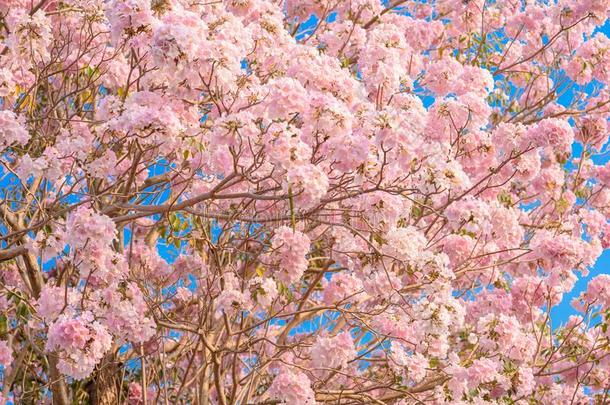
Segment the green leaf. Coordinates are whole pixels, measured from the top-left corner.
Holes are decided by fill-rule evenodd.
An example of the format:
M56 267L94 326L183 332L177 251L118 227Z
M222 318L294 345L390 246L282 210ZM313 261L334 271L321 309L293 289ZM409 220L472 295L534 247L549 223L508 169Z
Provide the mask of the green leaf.
M0 315L0 336L2 336L8 333L8 320L6 316L4 315Z
M29 318L30 312L28 306L22 303L17 308L17 312L16 310L17 317L24 320Z

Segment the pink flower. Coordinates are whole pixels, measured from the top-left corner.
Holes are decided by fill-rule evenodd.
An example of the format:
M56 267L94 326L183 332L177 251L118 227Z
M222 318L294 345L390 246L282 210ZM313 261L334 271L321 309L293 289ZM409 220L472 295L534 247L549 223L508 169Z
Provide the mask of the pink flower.
M325 282L324 295L324 302L329 305L331 305L340 301L356 299L357 295L363 291L363 282L354 274L342 272L334 275L329 282Z
M69 317L63 314L48 328L48 339L46 343L46 351L59 351L59 359L58 368L60 372L76 379L83 379L90 375L106 353L110 349L112 342L112 337L102 325L95 321L91 313L85 313L76 317Z
M247 310L251 305L249 297L246 293L233 288L225 288L216 300L217 309L216 316L219 317L223 314L226 314L230 316L242 310Z
M457 82L455 85L455 93L458 95L470 92L474 92L480 95L485 96L490 93L494 86L494 79L490 72L486 69L474 66L467 65L463 67L463 73L457 78Z
M29 141L30 135L20 121L19 117L13 112L9 110L2 110L0 113L0 147L7 147L12 145L15 143L23 146Z
M288 283L292 283L300 279L302 275L308 267L308 262L306 255L309 250L310 241L308 237L300 231L294 230L286 226L281 226L275 230L274 235L271 241L272 257L277 258L280 270L277 276L281 281Z
M184 302L186 302L190 301L193 297L194 296L192 292L188 289L183 287L178 287L176 290L175 296L174 296L176 300Z
M207 44L206 40L207 26L197 14L186 10L182 10L178 13L166 13L160 24L155 24L152 39L152 49L154 60L161 66L176 67L181 70L183 64L194 62L199 57L204 55L204 49ZM144 22L150 17L146 16Z
M42 290L36 306L38 314L47 321L52 321L56 319L64 309L70 310L71 306L76 303L78 297L72 289L69 287L66 295L66 288L57 287L49 285L46 285Z
M86 244L92 248L96 247L104 247L108 245L114 240L117 231L114 222L108 217L97 213L83 205L75 210L68 218L66 225L66 238L70 246L75 249L83 248Z
M584 255L585 243L582 239L573 237L563 234L557 235L547 231L541 231L536 234L530 244L537 257L546 268L547 271L562 271L574 269L582 259Z
M5 369L11 365L13 358L13 352L7 341L0 341L0 365L1 365L5 367Z
M278 289L276 281L272 278L268 277L257 277L251 280L251 284L256 288L255 293L256 300L262 309L269 308L279 295Z
M294 199L298 208L304 209L314 207L325 195L329 186L329 180L326 174L317 166L310 164L304 164L302 165L294 165L290 167L287 174L286 183L284 187L287 192L289 187L294 196Z
M409 357L406 363L410 377L417 382L423 380L427 373L428 361L421 353L415 353Z
M435 61L429 64L426 71L425 80L425 85L437 95L439 96L443 96L451 92L453 83L462 74L463 66L453 58L446 58L441 60Z
M315 405L315 394L311 387L311 382L307 376L297 368L290 367L282 364L279 368L275 377L268 391L271 398L279 399L281 401L288 404L303 405Z
M530 367L523 366L519 368L518 379L519 379L518 390L518 396L526 396L531 394L536 387L536 383L533 371Z
M65 321L53 324L49 331L49 341L51 345L55 345L70 349L83 349L91 337L90 335L90 331L79 319L66 319Z
M606 274L600 274L594 278L588 283L587 288L585 295L585 299L589 302L595 304L601 304L603 308L610 308L610 275Z
M120 1L114 0L106 3L106 13L112 32L112 36L114 43L118 42L119 38L123 36L133 36L148 29L153 20L152 12L149 2L141 0L134 0Z
M429 259L429 255L426 251L427 240L424 235L412 226L403 228L394 228L389 231L387 235L387 244L384 249L390 257L400 260L406 265L416 265L421 264Z
M135 283L128 283L123 292L115 286L111 286L105 289L100 289L94 292L93 298L97 305L93 312L100 318L101 322L109 331L119 338L136 343L142 343L148 340L154 335L156 327L155 323L151 318L147 316L148 308L141 291Z
M128 390L128 401L129 405L139 405L143 404L143 391L142 387L139 383L135 382L131 382L129 385Z
M396 342L393 342L391 348L391 356L392 356L390 365L395 372L400 375L404 373L411 381L417 383L424 379L427 373L427 368L429 367L429 363L425 356L417 352L410 354L408 354L402 346Z
M347 330L335 336L318 336L311 350L312 365L317 368L340 368L345 369L350 361L356 357L356 352L353 339Z
M476 388L480 384L492 381L498 377L498 370L500 367L499 363L491 359L476 359L468 369L468 385L470 389Z
M11 71L5 68L0 68L0 97L5 97L12 93L16 84L14 81L13 75Z
M452 234L447 236L443 242L443 250L449 257L452 266L456 266L465 262L474 252L475 243L473 238L469 236Z
M608 81L610 77L610 73L608 66L610 63L610 40L604 32L597 32L595 36L584 42L576 51L574 56L567 64L566 71L572 80L576 81L578 84L585 85L594 78L603 83Z
M568 121L553 118L549 118L541 121L537 124L529 128L526 135L534 145L544 147L549 146L561 153L570 152L572 143L574 139L574 132Z
M305 89L298 80L292 78L284 77L272 81L269 85L270 91L268 100L283 100L282 103L273 102L269 104L268 114L272 118L290 119L292 114L302 112L309 104L308 99L308 95Z

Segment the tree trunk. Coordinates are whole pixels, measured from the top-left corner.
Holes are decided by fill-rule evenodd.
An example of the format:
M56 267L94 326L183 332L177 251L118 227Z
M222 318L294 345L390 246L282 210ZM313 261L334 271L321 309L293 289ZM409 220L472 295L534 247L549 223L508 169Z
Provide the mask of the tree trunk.
M89 403L93 405L114 405L119 404L120 390L120 376L118 375L119 371L114 355L112 354L105 357L91 377L91 381L87 388L89 396Z
M58 360L56 354L52 354L47 356L49 365L49 376L51 381L52 401L53 405L70 405L66 383L64 376L60 374L57 368L57 364Z

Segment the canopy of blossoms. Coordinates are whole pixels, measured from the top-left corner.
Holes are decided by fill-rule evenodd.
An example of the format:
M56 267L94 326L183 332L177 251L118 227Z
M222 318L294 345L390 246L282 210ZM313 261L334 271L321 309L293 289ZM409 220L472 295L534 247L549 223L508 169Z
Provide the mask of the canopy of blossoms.
M607 144L610 112L610 41L608 35L609 0L0 0L0 403L107 404L573 404L610 404L610 274L587 278L568 321L560 322L550 313L571 294L610 243L610 169Z

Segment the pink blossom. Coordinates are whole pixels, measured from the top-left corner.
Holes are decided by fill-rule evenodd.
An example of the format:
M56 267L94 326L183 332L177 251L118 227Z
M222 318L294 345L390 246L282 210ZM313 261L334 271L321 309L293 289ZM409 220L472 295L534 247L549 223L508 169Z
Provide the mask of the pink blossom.
M143 404L143 389L141 385L139 383L135 382L131 382L129 385L128 390L128 401L129 405L136 405Z
M519 370L519 376L518 395L523 396L530 395L535 388L536 384L534 376L533 371L530 367L521 367Z
M0 68L0 97L5 97L9 95L9 94L13 92L16 84L14 81L13 75L11 71L5 68Z
M396 228L392 229L388 232L387 239L388 244L386 249L388 254L392 257L402 261L406 264L417 264L426 259L425 249L426 247L427 241L423 234L413 227L409 227L405 228Z
M275 100L280 99L286 101L282 103L274 103L270 105L269 112L270 117L275 118L290 119L289 114L300 112L302 112L304 107L308 105L307 98L307 93L305 89L298 80L290 78L279 78L270 83L270 91L269 100Z
M585 293L585 298L589 302L593 304L601 304L605 308L610 307L610 275L605 274L601 274L592 279L587 285L587 289Z
M250 305L250 301L248 296L246 293L233 288L228 288L223 290L217 299L217 309L216 316L219 317L223 314L231 316L238 312L242 310L247 310Z
M150 339L155 332L155 322L146 315L148 309L141 291L135 283L129 283L126 287L124 292L120 292L115 286L111 286L103 290L99 290L94 293L94 297L96 304L95 312L102 320L103 325L112 333L116 336L126 340L138 343L144 342Z
M494 86L494 78L488 70L481 68L467 65L463 67L463 71L457 79L457 82L454 90L458 95L470 92L475 92L484 96L490 93Z
M111 1L106 4L106 15L112 29L112 38L117 43L121 35L133 36L150 29L150 25L153 21L152 11L148 2L139 0L131 0L127 1Z
M30 135L20 122L19 118L16 114L9 110L0 111L0 139L2 139L0 146L7 147L15 143L23 146L30 140Z
M437 96L443 96L450 92L451 92L451 87L453 83L461 74L463 69L460 63L451 57L431 63L427 68L426 77L426 86L432 90Z
M70 310L72 305L74 305L78 299L78 297L72 289L68 289L67 295L65 289L47 285L41 292L37 302L37 311L40 316L47 321L53 321L60 315L63 310Z
M492 381L498 376L498 363L490 359L478 359L473 361L472 365L468 369L468 384L469 388L476 388L479 384Z
M11 365L13 358L13 351L12 349L6 341L0 341L0 365L4 366L6 368L5 369Z
M345 331L335 336L319 336L311 349L312 363L316 368L340 368L345 369L350 361L356 357L356 352L353 340L349 332Z
M270 396L286 403L304 405L315 404L315 395L311 387L311 383L306 374L299 370L285 365L281 365L278 370L269 389Z
M357 295L362 292L363 284L361 280L354 274L349 274L343 272L335 274L329 282L327 282L324 291L324 300L328 305L348 299L352 299Z
M67 348L68 349L83 349L89 340L90 338L90 331L83 323L76 319L67 319L63 322L54 324L54 327L50 331L50 335L53 339L49 341L51 346L55 345Z
M526 136L537 146L551 146L561 153L570 151L574 136L574 132L571 126L566 121L558 119L553 119L549 118L541 121L537 124L529 128Z
M610 11L607 0L267 1L118 0L0 1L2 23L0 73L0 173L3 182L0 209L0 362L8 379L15 348L27 355L16 376L44 401L62 402L92 397L96 384L112 372L122 401L133 404L156 403L367 403L377 401L400 404L579 403L601 402L610 381L610 360L603 347L608 337L609 277L593 266L610 243L610 166L605 162L608 143L610 42L603 28ZM576 287L580 290L572 305L580 314L560 323L556 312ZM0 401L29 402L30 396L16 380ZM592 268L597 272L582 292L580 284Z
M276 281L269 277L263 278L254 278L251 282L256 288L255 292L256 300L262 308L270 307L279 295L278 289Z
M90 375L94 368L110 348L112 341L111 336L102 325L95 321L91 313L85 313L80 316L74 318L62 315L49 327L48 338L46 345L46 351L60 350L60 358L58 367L61 372L76 379L83 379Z
M444 241L443 249L450 259L451 264L455 266L464 263L473 253L475 245L473 238L467 236L452 234L453 235L448 235Z
M276 229L273 237L271 241L272 244L273 256L278 258L280 271L277 275L280 281L291 283L297 281L302 275L308 267L308 262L306 256L309 250L310 240L307 236L299 231L290 228L285 225Z
M391 348L392 360L391 367L400 374L405 373L408 378L416 383L420 382L425 377L429 366L428 361L422 354L416 352L409 355L401 346L394 341Z
M301 166L292 166L289 170L287 174L286 184L285 188L290 187L290 191L294 196L298 207L304 208L309 208L313 206L321 200L327 192L329 185L328 176L315 165L306 164Z
M112 242L116 234L116 227L110 218L96 213L92 210L84 206L80 206L70 215L66 224L66 238L69 245L75 249L86 247L87 244L92 248L100 246L105 246Z

